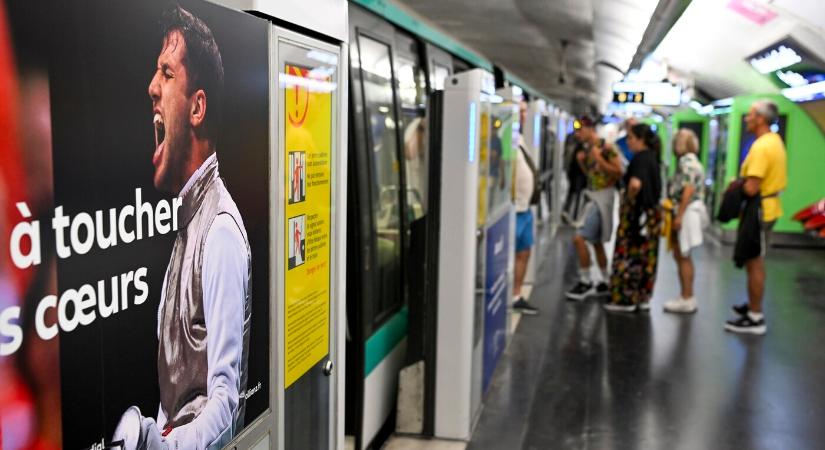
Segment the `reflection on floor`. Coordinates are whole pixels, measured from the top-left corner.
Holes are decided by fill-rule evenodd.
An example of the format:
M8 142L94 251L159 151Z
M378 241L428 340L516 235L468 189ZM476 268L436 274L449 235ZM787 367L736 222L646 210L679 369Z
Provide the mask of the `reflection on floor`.
M432 439L423 439L408 437L396 437L391 438L382 450L464 450L467 446L466 442Z
M731 335L721 328L732 304L745 301L745 274L731 263L731 248L709 244L694 253L697 268L696 293L700 306L697 315L679 316L662 313L663 302L679 293L675 267L669 254L662 254L652 310L649 314L606 315L595 301L576 303L564 301L563 290L575 275L568 232L561 232L553 243L542 250L545 257L530 300L542 310L539 316L523 318L486 394L484 410L468 449L540 449L559 448L626 449L723 449L778 448L797 449L821 447L825 439L825 350L825 251L772 249L767 262L768 274L765 311L769 334L762 337Z

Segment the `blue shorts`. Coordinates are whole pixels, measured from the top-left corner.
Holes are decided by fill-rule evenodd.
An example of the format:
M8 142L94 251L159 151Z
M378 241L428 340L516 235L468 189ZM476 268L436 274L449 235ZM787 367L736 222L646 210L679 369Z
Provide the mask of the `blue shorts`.
M533 229L533 216L532 211L528 210L524 212L518 212L516 215L515 249L517 253L525 250L529 250L534 244Z

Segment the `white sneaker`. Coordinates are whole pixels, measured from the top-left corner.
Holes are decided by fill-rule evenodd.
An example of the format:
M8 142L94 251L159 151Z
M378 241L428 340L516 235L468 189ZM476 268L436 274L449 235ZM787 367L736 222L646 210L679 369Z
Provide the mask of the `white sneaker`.
M664 305L664 312L677 313L688 314L697 312L698 307L694 296L690 298L686 299L679 298L667 301Z
M649 300L645 302L640 302L637 306L638 310L642 312L646 312L650 311L651 308Z

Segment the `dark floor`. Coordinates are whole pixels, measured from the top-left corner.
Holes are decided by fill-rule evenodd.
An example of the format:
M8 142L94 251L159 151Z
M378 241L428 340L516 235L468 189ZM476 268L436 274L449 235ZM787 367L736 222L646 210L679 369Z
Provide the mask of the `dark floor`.
M544 260L531 299L541 310L541 315L522 319L501 362L485 399L485 405L469 449L792 449L825 448L825 250L773 249L769 256L765 312L769 331L764 337L731 335L721 328L732 304L745 301L745 273L733 267L730 247L708 244L694 254L697 265L696 292L700 307L694 316L679 316L662 313L663 302L679 293L675 267L669 254L662 254L651 314L607 315L595 301L576 303L565 301L562 292L574 275L569 233L562 232L553 242L543 245Z

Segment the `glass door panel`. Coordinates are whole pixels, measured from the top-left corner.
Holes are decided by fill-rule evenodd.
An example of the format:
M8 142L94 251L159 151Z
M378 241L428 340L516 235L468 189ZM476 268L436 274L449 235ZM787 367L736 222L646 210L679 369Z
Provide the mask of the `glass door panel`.
M282 270L284 275L283 298L279 310L283 347L280 373L283 378L284 398L284 448L325 449L334 445L335 410L332 400L334 395L331 356L335 343L334 306L334 281L331 270L334 259L332 240L335 225L332 217L335 180L334 168L338 150L337 132L339 108L339 59L336 48L293 33L277 30L277 75L278 97L276 117L279 140L278 166L282 167L280 207L284 208L280 223Z

